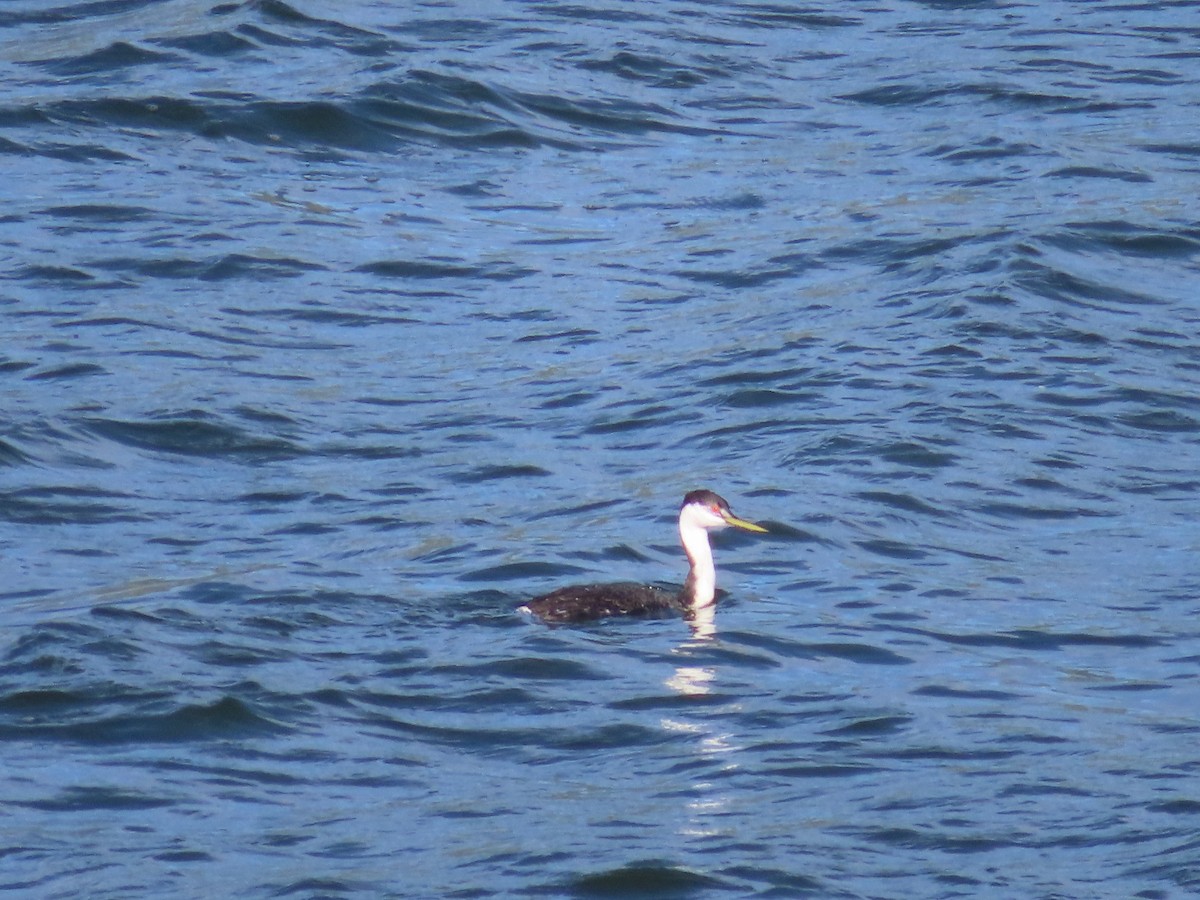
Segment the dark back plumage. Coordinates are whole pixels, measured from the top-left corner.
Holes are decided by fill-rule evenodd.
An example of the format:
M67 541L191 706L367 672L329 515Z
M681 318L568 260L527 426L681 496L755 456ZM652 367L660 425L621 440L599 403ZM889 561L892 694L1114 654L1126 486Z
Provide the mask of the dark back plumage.
M613 616L632 615L651 617L679 614L684 608L678 595L651 586L634 583L613 583L572 586L561 588L531 601L522 608L546 622L555 623L581 622Z

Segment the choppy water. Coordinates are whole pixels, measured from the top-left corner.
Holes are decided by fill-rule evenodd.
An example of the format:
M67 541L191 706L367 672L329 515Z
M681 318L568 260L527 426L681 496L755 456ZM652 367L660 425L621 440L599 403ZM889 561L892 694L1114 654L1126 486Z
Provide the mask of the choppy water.
M0 223L0 551L5 575L0 600L0 891L29 897L680 896L1180 898L1200 890L1200 534L1196 516L1200 455L1200 3L742 3L705 0L579 3L13 2L0 9L0 157L5 175ZM728 597L708 629L666 619L549 630L512 612L525 598L574 579L680 579L672 516L684 491L713 487L772 536L723 536L716 553Z

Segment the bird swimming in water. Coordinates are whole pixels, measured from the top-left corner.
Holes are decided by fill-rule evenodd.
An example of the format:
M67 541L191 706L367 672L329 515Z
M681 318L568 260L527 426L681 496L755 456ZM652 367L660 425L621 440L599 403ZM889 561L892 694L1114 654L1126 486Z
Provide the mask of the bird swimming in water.
M594 584L565 587L534 599L519 609L549 623L579 622L620 615L660 615L671 612L691 613L710 606L715 602L716 574L708 532L731 526L747 531L764 533L767 529L735 516L726 500L710 490L695 490L685 495L679 515L679 531L681 543L690 563L689 573L681 591L677 594L652 586L633 583Z

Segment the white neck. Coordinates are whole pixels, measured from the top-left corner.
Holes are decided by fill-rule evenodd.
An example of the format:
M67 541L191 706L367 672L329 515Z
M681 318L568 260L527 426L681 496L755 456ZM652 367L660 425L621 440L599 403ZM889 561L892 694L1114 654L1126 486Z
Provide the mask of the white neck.
M696 522L689 514L689 509L685 508L680 517L679 528L681 542L690 563L690 571L682 594L690 607L699 608L710 606L715 601L716 573L707 529Z

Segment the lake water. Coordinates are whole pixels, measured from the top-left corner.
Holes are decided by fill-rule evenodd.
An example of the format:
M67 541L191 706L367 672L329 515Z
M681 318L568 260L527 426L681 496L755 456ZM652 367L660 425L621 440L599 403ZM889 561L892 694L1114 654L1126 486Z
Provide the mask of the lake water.
M0 891L23 897L486 897L1178 898L1200 892L1200 2L498 2L11 2L0 8L0 327L0 560ZM724 598L711 622L624 620L550 629L513 611L531 596L574 581L679 582L685 574L673 522L681 496L696 487L714 488L770 535L719 534L716 552Z

